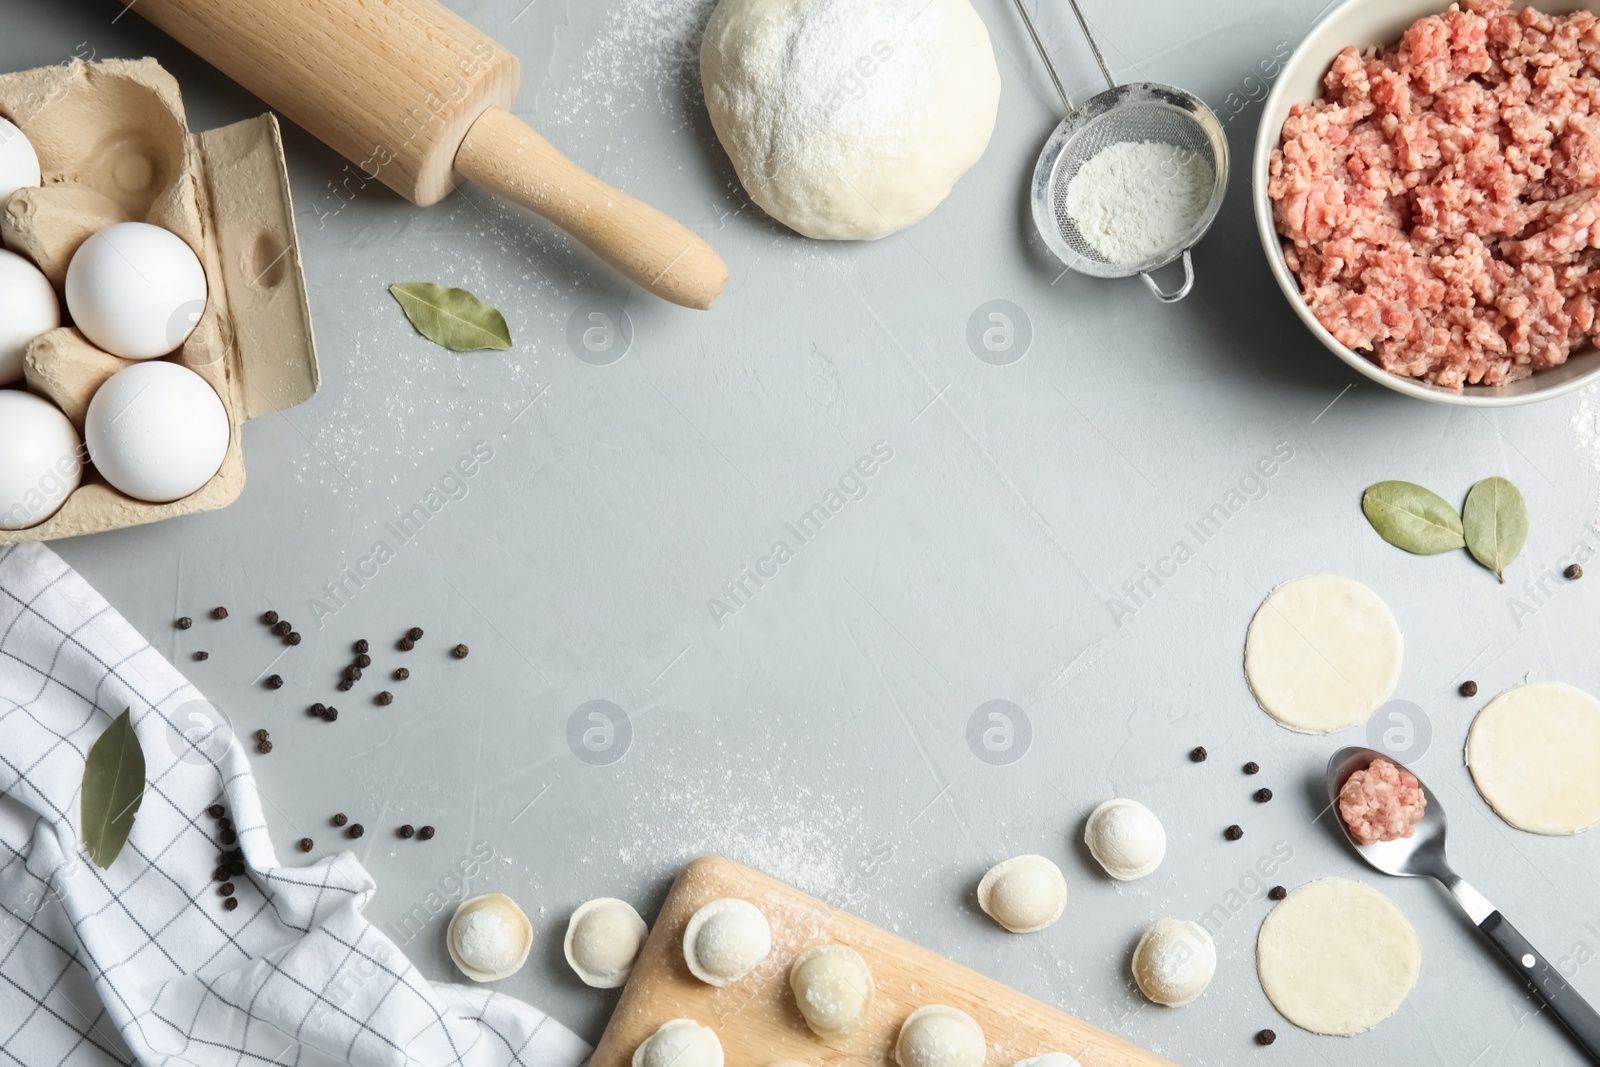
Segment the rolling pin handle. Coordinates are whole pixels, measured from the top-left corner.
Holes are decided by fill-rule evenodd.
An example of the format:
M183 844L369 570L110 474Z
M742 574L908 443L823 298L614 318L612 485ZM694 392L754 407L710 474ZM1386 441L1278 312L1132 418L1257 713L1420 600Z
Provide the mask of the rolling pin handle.
M708 309L727 287L729 276L726 265L706 242L686 227L661 212L617 190L581 169L521 120L504 109L490 107L472 124L457 152L453 166L461 176L525 206L571 234L633 282L662 298L685 307Z

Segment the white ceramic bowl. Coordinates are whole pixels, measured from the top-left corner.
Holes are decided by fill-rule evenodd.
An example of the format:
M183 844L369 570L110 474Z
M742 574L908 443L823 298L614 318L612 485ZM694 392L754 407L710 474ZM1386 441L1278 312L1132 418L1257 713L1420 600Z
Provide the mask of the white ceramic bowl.
M1386 372L1360 353L1343 345L1315 319L1301 298L1298 281L1286 265L1267 192L1271 152L1279 146L1283 124L1293 104L1313 102L1321 93L1322 81L1334 58L1345 46L1365 47L1396 44L1405 30L1419 18L1444 11L1449 0L1345 0L1309 33L1286 64L1266 101L1256 141L1252 170L1254 208L1259 235L1274 277L1300 318L1324 346L1364 376L1398 392L1438 403L1483 407L1511 406L1555 398L1600 379L1600 350L1590 347L1575 352L1565 364L1503 387L1468 386L1456 392ZM1558 14L1583 9L1600 12L1600 0L1544 0L1535 4L1540 10Z

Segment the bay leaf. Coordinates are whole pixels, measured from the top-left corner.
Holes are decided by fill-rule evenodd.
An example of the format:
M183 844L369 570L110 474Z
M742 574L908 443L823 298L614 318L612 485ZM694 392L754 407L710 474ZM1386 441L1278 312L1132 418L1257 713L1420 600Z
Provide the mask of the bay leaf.
M394 283L388 288L414 327L426 338L451 351L504 350L513 346L509 328L503 315L468 290L457 288L445 288L433 283Z
M1383 481L1368 487L1363 494L1362 509L1369 522L1384 540L1394 546L1415 554L1437 554L1462 548L1465 543L1462 521L1455 508L1443 498L1422 486L1403 481Z
M1500 582L1504 585L1504 570L1521 553L1528 531L1528 520L1525 501L1517 486L1502 477L1492 477L1477 482L1469 492L1462 510L1465 540L1469 551L1478 562L1495 573Z
M89 750L85 764L81 793L81 816L83 841L92 861L103 869L109 868L125 845L141 803L145 787L145 761L143 751L132 724L129 710L125 709L98 738Z

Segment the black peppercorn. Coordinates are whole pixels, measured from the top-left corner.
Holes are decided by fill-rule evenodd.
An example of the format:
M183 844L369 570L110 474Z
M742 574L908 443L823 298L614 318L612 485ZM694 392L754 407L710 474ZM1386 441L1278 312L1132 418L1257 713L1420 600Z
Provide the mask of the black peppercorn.
M224 606L216 606L211 613L211 617L215 620L226 620L229 616L228 609Z
M343 827L348 821L348 816L340 811L333 816L331 821L333 826L338 827Z
M238 906L238 901L236 897L229 897L223 900L223 908L228 911L235 910Z
M237 832L230 828L223 828L220 832L219 839L223 845L233 845L237 840Z
M1190 760L1197 763L1206 761L1208 755L1207 750L1202 746L1197 746L1189 754Z
M336 707L330 706L325 710L322 716L325 721L330 723L336 721L338 717L338 711Z
M1267 1046L1272 1045L1275 1041L1277 1036L1273 1030L1269 1029L1263 1029L1254 1036L1257 1043L1262 1046Z
M226 882L230 876L230 870L228 864L222 864L217 867L213 873L213 879L219 882Z
M402 637L397 643L398 650L409 652L415 648L415 640L409 637Z
M1241 839L1244 833L1243 828L1236 823L1227 827L1224 833L1225 838L1230 841L1236 841Z
M414 641L420 640L424 635L424 631L419 627L412 627L407 631L405 636Z
M1459 686L1458 691L1462 697L1472 697L1477 695L1478 691L1478 687L1476 682L1471 680L1466 680Z
M207 814L214 819L219 819L225 815L225 807L221 804L213 804L207 808Z
M265 684L267 688L275 690L283 687L284 681L280 675L272 674L265 679Z
M193 653L193 659L197 661L205 661L209 659L209 652L202 650Z
M370 655L364 653L356 656L355 661L356 667L364 669L370 667L372 662Z
M1265 803L1270 801L1273 797L1272 791L1268 788L1263 787L1259 789L1253 794L1253 798L1260 803Z
M286 644L290 646L298 646L302 641L302 635L296 631L292 631L283 637Z
M1271 900L1278 901L1285 899L1287 895L1287 891L1285 887L1281 885L1273 886L1269 891L1267 895Z
M268 626L272 626L279 622L279 616L277 612L272 610L267 610L261 617L261 621Z
M307 836L299 840L298 847L301 852L308 853L313 849L314 845L313 840Z
M177 628L183 630L187 630L191 628L193 624L193 618L186 616L176 619Z
M354 839L362 837L364 833L364 827L358 823L354 823L349 825L347 830L347 834L350 838Z
M393 678L398 681L403 681L409 679L410 673L408 669L404 667L398 667L393 673Z
M1251 760L1243 765L1243 772L1247 775L1254 775L1258 773L1260 769L1258 764Z
M344 679L352 681L359 680L362 676L362 671L360 667L352 663L344 669L343 674Z
M246 867L242 859L234 859L227 864L230 877L242 877L245 873Z
M1581 565L1574 563L1565 568L1563 573L1566 578L1570 580L1576 580L1582 578L1584 573Z
M404 824L398 828L398 835L402 838L408 839L415 836L416 830L411 824Z
M354 682L349 679L341 679L336 688L342 692L348 692L353 688Z
M235 885L231 882L224 882L218 888L218 895L225 897L232 897L235 892Z
M256 749L261 755L270 754L273 750L273 743L269 740L264 739L257 742Z
M217 819L218 829L226 830L230 830L234 828L234 825L229 817L224 816Z
M463 659L467 657L469 653L469 649L467 645L463 644L457 644L451 651L451 655L458 659Z
M436 832L434 827L430 825L424 825L418 829L417 834L418 839L422 841L426 841L430 840L434 837Z
M391 705L394 701L394 697L392 693L388 691L382 691L375 697L375 701L378 705L385 706Z
M266 729L262 728L255 731L254 736L257 741L268 739L269 733Z
M365 639L359 639L354 643L353 650L356 654L363 654L368 652L370 647L369 642Z
M309 715L315 717L320 717L324 715L327 710L327 706L320 702L316 702L311 705L308 710Z
M293 628L291 623L287 619L279 621L273 625L272 632L276 635L281 637L286 635L291 632Z

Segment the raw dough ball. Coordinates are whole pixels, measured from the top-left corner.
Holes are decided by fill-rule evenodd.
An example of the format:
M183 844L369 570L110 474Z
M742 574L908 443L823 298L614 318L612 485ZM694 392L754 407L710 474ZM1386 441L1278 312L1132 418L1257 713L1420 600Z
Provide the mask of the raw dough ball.
M701 78L712 123L751 199L779 221L809 237L829 239L877 239L909 226L929 214L984 152L994 127L1001 85L988 32L968 0L721 0L705 31L701 51Z
M571 916L564 941L564 954L570 966L587 985L597 988L617 988L625 983L648 933L648 927L632 906L617 898L598 898L582 904Z
M1127 881L1144 877L1158 868L1164 857L1167 845L1163 824L1149 808L1134 800L1119 798L1101 803L1091 814L1086 823L1084 837L1087 846L1098 863L1115 879Z
M790 982L799 1010L813 1032L824 1038L847 1035L857 1030L870 1011L875 996L875 986L868 964L856 951L844 945L828 944L811 949L796 958L790 970Z
M946 1005L928 1005L914 1011L901 1026L895 1048L895 1059L899 1067L982 1067L986 1054L986 1039L977 1022L964 1012Z
M632 1067L723 1067L724 1052L715 1032L691 1019L679 1018L666 1022L640 1044L632 1058Z
M1262 924L1257 941L1257 966L1262 988L1275 1007L1293 1023L1314 1033L1348 1036L1364 1032L1395 1012L1417 981L1421 962L1420 943L1405 916L1388 898L1363 883L1331 877L1301 886L1278 903Z
M60 310L54 289L41 271L26 259L10 251L0 250L0 386L21 382L24 376L24 360L28 344L38 336L60 326Z
M1214 975L1217 961L1214 942L1206 930L1194 922L1162 917L1148 927L1135 948L1132 963L1133 977L1141 992L1150 1000L1158 1004L1175 1007L1191 1003L1203 993Z
M1041 855L1022 855L1003 861L985 874L977 889L978 902L983 911L1003 927L1014 933L1029 933L1045 929L1056 922L1064 911L1068 893L1066 881L1057 865Z
M0 208L18 188L40 186L42 178L40 163L33 145L17 126L5 118L0 117Z
M684 933L684 954L690 970L696 977L714 986L725 986L748 973L768 955L771 947L771 932L765 916L752 904L739 898L722 898L704 905L689 920Z
M1286 582L1272 591L1254 616L1247 634L1244 662L1247 681L1260 706L1280 724L1303 733L1326 734L1360 724L1391 696L1400 675L1403 645L1401 632L1390 610L1374 592L1352 579L1331 575L1314 575Z
M502 894L489 894L468 899L458 907L447 930L447 948L454 962L467 977L478 982L496 981L516 973L526 961L532 945L532 927L527 917L512 899Z
M81 441L75 428L60 408L25 390L0 390L0 529L17 530L37 525L54 515L81 481Z
M1536 683L1512 689L1493 699L1474 719L1466 745L1466 760L1477 788L1494 810L1509 824L1525 831L1550 835L1574 834L1600 823L1600 701L1573 686L1555 683Z

